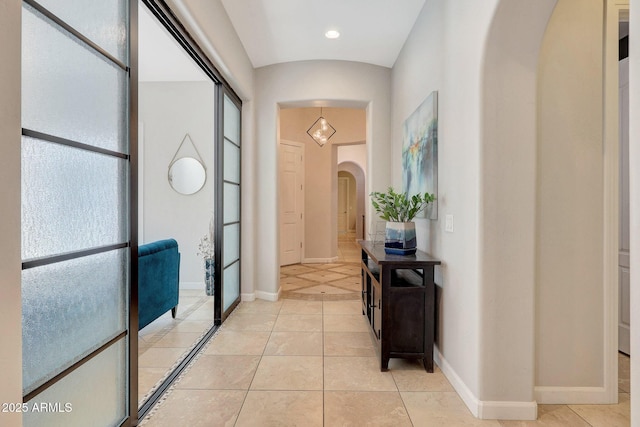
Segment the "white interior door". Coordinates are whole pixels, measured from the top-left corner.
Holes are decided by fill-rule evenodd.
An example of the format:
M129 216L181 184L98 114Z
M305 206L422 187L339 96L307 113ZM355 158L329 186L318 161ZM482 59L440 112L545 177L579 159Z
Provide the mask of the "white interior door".
M620 192L619 199L620 203L619 238L619 325L619 350L630 355L630 290L629 245L630 241L629 214L629 95L629 62L626 58L619 62L620 69L619 76L619 112L620 118L619 125L620 151L619 184Z
M339 233L346 233L348 228L348 216L349 194L349 179L345 177L338 177L338 216L337 220Z
M303 196L304 145L293 144L283 141L280 145L280 259L280 265L300 263L302 259L302 252Z

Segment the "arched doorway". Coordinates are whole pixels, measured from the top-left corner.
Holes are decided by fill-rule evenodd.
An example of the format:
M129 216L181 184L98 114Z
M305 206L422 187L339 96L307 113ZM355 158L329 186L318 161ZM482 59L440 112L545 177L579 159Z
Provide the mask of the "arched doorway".
M540 133L570 127L564 113L576 114L571 108L563 108L561 99L571 99L575 108L583 108L584 103L564 92L552 92L548 79L557 79L556 73L563 73L568 65L552 61L553 53L543 51L544 44L573 48L543 38L556 36L550 33L555 17L576 17L571 3L552 0L533 3L524 0L499 2L488 34L482 76L482 136L480 151L481 200L479 226L483 233L480 244L481 294L485 296L480 306L483 343L480 370L483 374L479 394L481 400L518 400L542 403L611 403L617 400L617 358L614 346L617 322L615 311L617 281L612 282L608 258L614 237L617 212L608 201L608 188L616 188L617 149L612 151L607 133L594 131L588 135L596 139L593 150L586 144L576 152L593 154L600 176L601 187L594 188L588 215L595 215L595 233L575 230L575 218L584 221L584 215L564 212L567 221L550 220L567 201L560 188L568 182L546 183L542 179L549 176L545 170L557 163L555 170L585 167L585 158L559 161L559 155L564 156L562 145L548 148L549 137ZM558 236L567 234L567 222L575 233L596 236L600 243L594 245L599 273L592 275L597 283L589 291L576 276L553 287L547 276L541 277L541 272L552 272L549 265L561 258L564 270L572 258L565 253L560 257L548 257L550 248L557 252L560 244L572 240ZM602 68L602 57L609 54L606 47L602 50L602 33L608 31L606 20L614 2L605 2L607 7L593 5L594 27L582 21L583 28L593 31L599 42L590 43L582 37L573 35L584 46L597 44L600 50L589 69L605 74ZM575 354L590 353L581 348L592 343L595 348L588 366L596 370L596 380L584 379L584 370L572 363ZM591 104L605 111L607 93L602 97L603 76L592 85L601 93ZM608 132L605 112L594 114L595 120ZM516 327L507 342L501 326L506 324ZM586 327L585 316L596 320L596 327ZM578 336L583 328L598 332L589 336ZM518 261L505 268L504 259L513 259L516 252ZM498 246L491 240L497 231L501 236ZM519 349L517 353L503 354L506 347ZM578 169L567 181L586 172ZM581 186L580 178L569 182ZM567 59L573 51L561 52ZM503 214L508 205L508 220ZM590 59L583 51L579 57Z
M356 203L347 206L347 213L345 216L346 226L345 231L353 231L355 234L355 239L364 239L364 233L363 229L365 210L365 174L362 168L356 163L352 161L346 161L338 164L338 180L342 177L348 180L352 179L355 186L351 191L352 195L347 198ZM340 200L338 202L338 233L341 233L340 220ZM338 191L340 199L340 184Z
M536 410L534 393L536 368L535 327L535 243L536 211L537 77L539 54L546 27L555 6L556 0L548 0L534 4L525 0L503 0L498 3L488 32L482 69L481 104L480 177L479 229L480 233L478 262L482 267L479 273L480 322L483 326L479 336L483 344L479 355L481 378L478 392L480 401L519 401L516 419L536 419ZM481 418L501 417L506 408L492 408L493 413L480 407L477 414ZM511 206L507 222L503 209L507 206ZM516 253L518 262L505 265L504 260L513 260ZM498 222L500 237L497 243L494 238ZM509 338L504 335L504 325L509 325ZM518 349L517 353L503 351L507 348Z

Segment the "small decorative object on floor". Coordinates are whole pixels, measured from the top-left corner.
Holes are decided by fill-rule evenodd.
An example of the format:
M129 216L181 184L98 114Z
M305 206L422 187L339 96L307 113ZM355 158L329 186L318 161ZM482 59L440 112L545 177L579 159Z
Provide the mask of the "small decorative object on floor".
M429 204L435 200L435 196L431 193L417 194L410 197L405 193L396 193L390 186L386 193L376 192L371 193L373 207L382 220L387 221L385 231L385 251L387 254L410 255L415 254L417 247L415 223L411 220L420 212L426 208Z
M214 296L214 259L210 258L205 258L205 288L207 296Z
M205 288L207 296L214 296L214 289L215 255L213 237L213 219L211 220L209 233L201 238L198 248L198 255L204 258L205 277Z

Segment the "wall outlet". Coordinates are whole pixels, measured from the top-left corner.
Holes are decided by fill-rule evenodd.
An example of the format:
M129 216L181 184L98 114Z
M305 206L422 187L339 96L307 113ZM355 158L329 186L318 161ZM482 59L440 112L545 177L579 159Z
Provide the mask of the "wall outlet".
M447 214L445 217L445 231L453 233L454 231L454 216L451 214Z

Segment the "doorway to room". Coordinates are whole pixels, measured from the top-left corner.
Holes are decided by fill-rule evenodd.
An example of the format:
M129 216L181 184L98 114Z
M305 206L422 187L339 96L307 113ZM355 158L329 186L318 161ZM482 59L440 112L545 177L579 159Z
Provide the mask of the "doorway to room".
M163 238L177 241L180 254L176 290L177 306L142 324L138 334L137 360L139 417L143 418L171 384L198 353L220 325L239 303L241 278L240 245L241 221L241 101L163 1L144 0L139 3L139 68L138 91L139 105L138 242L142 249ZM146 301L143 297L145 292L139 284L139 313L146 309L143 305L157 300L163 292L151 292L154 298Z
M344 239L347 234L352 242L354 242L359 239L364 239L365 233L364 227L367 198L365 188L366 186L364 169L366 164L366 147L363 143L356 145L342 146L338 148L338 180L339 184L338 189L338 236L339 240Z
M343 146L338 148L338 179L339 183L338 190L338 262L360 262L361 252L356 240L364 239L365 233L364 227L365 221L366 200L364 188L365 184L365 174L359 163L366 163L366 146L361 144L353 146ZM344 224L341 228L340 223ZM344 161L339 160L351 159Z
M193 60L144 4L139 3L138 16L138 117L139 123L138 146L139 157L138 182L138 245L145 254L159 242L174 240L179 254L177 277L172 281L158 281L159 275L151 275L146 265L157 265L160 259L156 253L139 257L139 305L140 327L138 334L138 405L142 407L162 385L164 381L214 325L214 295L205 288L203 269L204 258L212 259L213 222L216 165L214 120L216 112L215 98L216 90L215 83ZM174 302L178 304L171 312L165 309ZM152 276L155 280L142 280ZM163 302L172 299L171 304Z
M630 251L629 182L629 76L628 39L629 26L627 21L621 21L619 27L619 80L618 84L619 90L619 140L620 146L619 161L619 192L620 196L619 205L620 211L619 215L620 227L618 265L619 291L619 310L618 341L619 351L630 356L630 318L631 314L630 295Z
M618 34L619 43L618 66L619 71L618 80L619 152L619 223L618 286L618 349L620 353L618 359L618 367L619 389L626 392L630 392L631 318L632 307L630 303L631 296L630 263L630 206L629 199L630 195L629 186L629 63L628 50L629 32L628 13L621 13Z
M358 300L361 291L359 262L360 253L355 242L356 229L363 224L363 216L366 161L367 154L365 140L366 115L364 109L349 108L296 106L288 108L281 107L279 118L278 165L279 231L280 297L286 299L323 300ZM307 132L322 116L336 131L335 135L325 141L315 141Z
M355 189L355 180L352 175L347 172L338 172L338 217L337 215L338 233L339 236L345 234L350 231L355 231L355 222L351 223L352 209L352 205L355 204L355 194L352 195L351 191Z
M279 265L332 263L338 260L338 240L339 228L345 236L351 230L352 240L361 235L363 226L366 159L366 115L364 109L352 108L295 106L280 108L279 127L280 131L279 150L279 182L278 186L279 202ZM308 132L321 116L337 131L324 143L316 142Z

